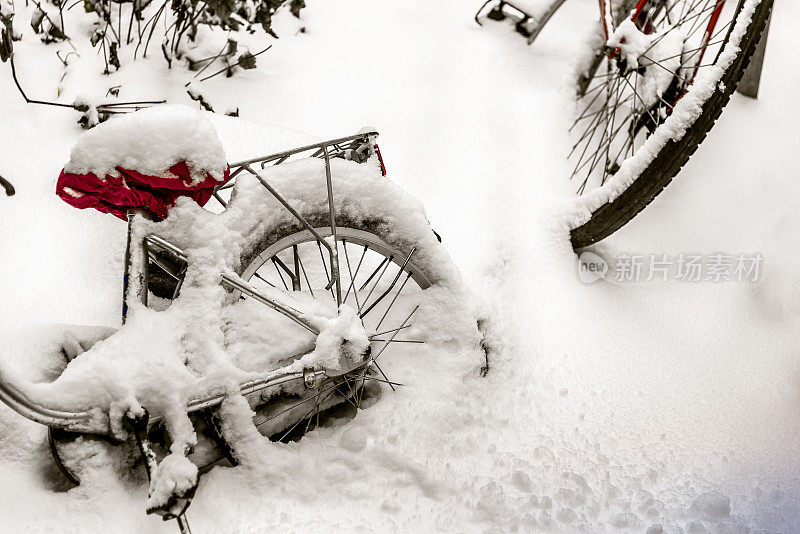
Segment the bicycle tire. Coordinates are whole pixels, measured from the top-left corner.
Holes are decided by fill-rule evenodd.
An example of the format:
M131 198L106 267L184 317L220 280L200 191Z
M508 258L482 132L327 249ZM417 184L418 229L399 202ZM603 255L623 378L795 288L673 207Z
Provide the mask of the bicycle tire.
M628 186L624 191L610 201L592 210L590 219L571 230L570 237L573 248L577 250L593 244L611 235L629 222L654 200L657 195L666 188L697 149L718 119L740 80L758 43L773 4L773 0L762 0L756 7L748 26L739 44L739 52L723 74L719 84L723 89L714 91L703 104L701 112L680 138L668 140L642 172ZM739 11L743 5L740 1Z
M418 290L425 291L430 288L451 285L456 271L449 256L430 226L418 226L414 236L395 231L398 219L403 216L402 210L382 206L381 209L362 209L357 212L368 215L359 216L336 209L337 240L348 242L345 246L370 244L369 249L390 258L389 264L394 263L391 273L406 271ZM268 261L282 251L287 254L293 245L299 243L316 243L316 238L295 218L288 218L273 227L262 229L247 240L240 253L240 264L235 270L240 277L253 283L255 274L262 266L272 271L272 281L280 285L274 274L282 272ZM268 411L284 413L283 408L292 410L278 422L265 421L258 409L255 423L261 433L275 440L285 441L299 437L286 432L299 422L308 420L305 407L299 407L309 399L300 396L277 408L265 406L274 400L268 399L262 407ZM294 202L299 212L308 223L326 239L330 234L330 216L327 203L311 202ZM353 278L359 278L356 263L360 263L351 250L348 260L339 244L340 268L345 274L350 269L357 269ZM319 406L316 413L321 413L347 401L338 395L334 403L326 402ZM392 307L391 297L386 298L376 312L379 318L387 302ZM344 297L351 279L343 275L342 293ZM362 301L358 310L367 309L367 302ZM342 196L334 192L337 202L342 202ZM277 396L274 402L281 403L285 400ZM287 291L293 291L291 279ZM334 178L333 187L337 192L337 184ZM449 288L459 292L458 286ZM412 249L417 251L410 257ZM286 264L293 265L287 259Z

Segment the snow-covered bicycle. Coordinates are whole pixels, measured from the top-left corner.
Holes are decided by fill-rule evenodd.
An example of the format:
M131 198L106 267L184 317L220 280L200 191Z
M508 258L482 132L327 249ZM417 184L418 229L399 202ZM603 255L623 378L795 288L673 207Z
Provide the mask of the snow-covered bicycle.
M626 224L649 204L673 179L704 139L732 95L755 49L772 7L772 0L599 0L600 27L580 68L576 85L579 102L576 118L569 129L576 137L569 156L574 162L571 178L577 185L577 192L583 196L583 213L575 222L571 237L574 248L584 247L605 238ZM474 17L480 25L484 12L489 19L513 21L515 29L532 43L565 0L486 0Z
M356 412L368 398L373 403L383 390L397 388L428 342L455 339L476 346L482 342L470 297L418 201L385 178L385 169L372 128L354 134L228 165L212 127L197 111L168 107L137 112L98 126L80 138L59 180L58 195L77 207L93 207L128 219L123 326L119 331L65 344L63 373L51 383L29 383L0 367L0 400L24 416L49 427L51 451L62 472L76 484L91 466L92 446L115 446L129 467L144 463L150 482L148 512L177 519L182 531L190 530L185 515L202 472L221 462L244 463L263 435L284 441L296 438L320 424L331 410ZM200 206L213 196L221 206L217 214Z

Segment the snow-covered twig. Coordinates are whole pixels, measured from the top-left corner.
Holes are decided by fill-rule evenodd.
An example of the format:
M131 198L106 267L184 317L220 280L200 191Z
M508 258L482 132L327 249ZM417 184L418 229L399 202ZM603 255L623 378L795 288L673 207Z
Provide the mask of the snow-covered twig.
M0 177L0 186L2 186L5 191L6 195L11 196L15 195L15 190L12 184L5 179L1 176Z
M33 99L28 97L21 85L17 77L13 53L8 57L11 65L12 77L16 86L26 102L30 104L47 105L57 107L69 108L83 113L85 118L88 114L93 118L89 118L86 122L86 127L91 127L102 121L99 115L105 115L135 111L142 108L165 103L165 100L140 101L122 102L115 102L99 104L91 104L87 103L86 99L77 99L71 104Z
M234 67L239 65L243 62L251 60L270 49L273 45L269 45L268 47L255 54L244 54L234 63L212 74L200 79L201 82L205 81L226 71Z

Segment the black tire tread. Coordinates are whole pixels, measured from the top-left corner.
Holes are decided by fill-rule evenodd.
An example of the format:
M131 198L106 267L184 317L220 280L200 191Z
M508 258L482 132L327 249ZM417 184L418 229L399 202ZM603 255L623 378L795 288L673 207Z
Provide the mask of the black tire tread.
M639 177L635 179L625 191L612 201L596 209L589 220L571 231L571 240L574 250L588 246L609 236L629 222L654 200L657 195L665 189L698 148L719 117L723 108L729 101L747 67L765 26L774 0L763 0L756 8L749 26L740 44L740 52L728 68L720 81L724 84L724 91L716 91L704 104L700 115L679 140L669 140Z

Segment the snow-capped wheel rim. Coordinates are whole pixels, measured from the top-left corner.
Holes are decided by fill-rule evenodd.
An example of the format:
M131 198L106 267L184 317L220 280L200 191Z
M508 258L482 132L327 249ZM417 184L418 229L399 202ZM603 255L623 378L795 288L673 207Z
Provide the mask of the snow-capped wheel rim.
M399 346L414 347L425 341L401 334L413 332L415 315L419 307L415 297L432 285L429 277L414 261L414 248L402 252L373 233L356 228L337 227L336 242L340 265L339 270L343 304L355 307L370 338L371 359L369 363L341 376L329 378L296 396L273 399L256 411L255 424L263 434L279 440L296 439L317 426L323 413L343 403L355 411L361 408L370 385L395 389L404 385L385 367L391 353L400 353ZM242 278L257 287L262 284L290 292L302 292L308 297L335 305L333 288L325 289L330 283L331 273L323 247L309 231L299 231L277 241L257 256L243 269ZM314 228L322 238L332 239L331 228Z
M591 195L587 207L591 208L590 218L570 231L570 238L574 249L580 249L604 239L627 224L651 202L674 178L706 137L730 99L749 62L769 17L773 0L740 0L734 22L726 36L728 40L722 51L718 71L708 72L702 88L699 83L692 86L676 105L673 114L667 119L668 131L663 124L663 135L651 135L646 142L647 151L639 150L622 165L620 179L613 187L600 189L597 195Z
M366 246L387 258L397 265L402 266L405 256L381 238L374 234L363 230L347 227L338 227L337 232L337 244L344 242L353 245ZM242 278L249 281L262 266L282 251L286 250L294 245L316 241L313 235L305 230L285 237L269 247L255 258L242 272ZM414 260L409 260L409 264L405 270L409 273L422 290L430 287L431 282L423 270L415 266ZM333 234L331 228L327 227L314 228L321 237L329 237ZM343 248L344 252L340 256L347 260L347 248ZM348 276L342 276L343 281Z
M698 72L716 65L733 24L741 10L743 4L734 0L650 0L642 3L639 15L624 21L615 34L610 37L609 45L598 51L578 83L579 102L576 117L570 128L575 140L568 155L571 161L571 178L579 195L604 184L618 171L623 161L633 156L650 136L660 127L686 92L690 90ZM622 44L614 48L621 36Z

